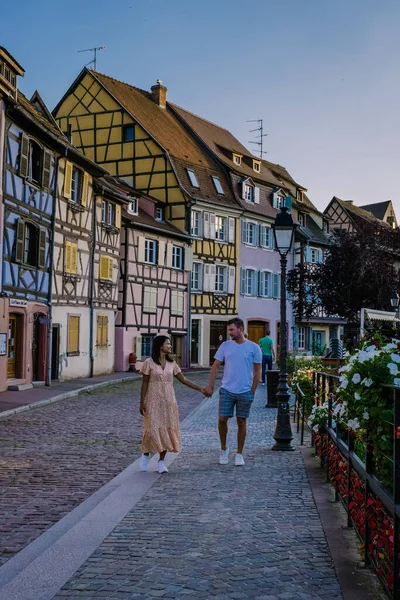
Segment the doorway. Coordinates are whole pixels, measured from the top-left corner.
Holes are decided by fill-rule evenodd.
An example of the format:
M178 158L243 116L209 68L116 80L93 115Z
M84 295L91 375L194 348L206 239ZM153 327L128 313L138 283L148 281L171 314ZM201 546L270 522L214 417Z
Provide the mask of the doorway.
M172 345L172 354L174 355L176 363L180 366L182 365L182 346L183 346L182 342L183 336L176 335L172 335L171 343Z
M214 361L214 356L221 343L227 340L227 325L225 321L210 321L210 345L209 364L212 365Z
M265 336L266 326L268 326L268 323L261 321L253 320L255 321L248 321L248 328L247 332L249 340L252 341L258 345L260 339Z
M200 335L200 320L196 319L192 321L191 349L191 364L199 364L199 357Z
M17 374L17 352L18 348L17 341L17 335L18 333L17 328L18 322L18 318L16 314L10 314L9 317L8 342L8 354L7 377L9 379L15 379Z
M60 324L53 324L52 329L52 345L51 368L51 380L59 380L59 352L60 330Z

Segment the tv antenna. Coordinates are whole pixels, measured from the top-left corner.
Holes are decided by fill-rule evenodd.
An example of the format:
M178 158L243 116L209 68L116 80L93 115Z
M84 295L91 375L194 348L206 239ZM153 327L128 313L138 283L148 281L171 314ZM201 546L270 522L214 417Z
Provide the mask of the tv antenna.
M77 51L78 53L85 52L92 52L94 53L93 58L90 62L85 65L85 67L86 67L92 64L95 71L96 71L97 57L97 52L103 50L105 50L106 46L99 46L101 47L96 47Z
M254 122L258 123L259 126L255 129L248 131L251 132L259 132L259 135L255 138L259 141L249 141L249 143L258 145L259 147L260 158L262 159L264 154L267 154L268 152L263 150L263 138L267 136L268 134L263 133L263 119L258 119L254 120L248 120L245 122Z

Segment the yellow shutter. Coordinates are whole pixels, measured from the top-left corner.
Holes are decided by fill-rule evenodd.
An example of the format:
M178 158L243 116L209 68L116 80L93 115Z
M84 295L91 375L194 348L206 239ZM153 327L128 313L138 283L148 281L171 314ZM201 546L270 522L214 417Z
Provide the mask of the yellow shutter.
M68 316L68 353L79 352L79 326L80 316Z
M84 172L83 175L82 191L81 198L81 205L85 207L86 207L88 202L89 182L89 174L86 172Z
M67 273L71 273L71 244L68 240L65 243L65 272Z
M65 165L64 180L64 197L68 199L72 198L71 197L72 185L72 181L73 165L70 161L66 161Z
M108 345L108 318L107 316L103 316L102 329L102 344L106 346Z
M71 252L71 267L70 265L71 271L69 271L73 274L77 274L77 259L78 249L77 244L72 243L70 244Z
M111 281L113 281L113 261L111 257L108 257L108 279Z
M101 254L100 259L100 279L108 280L112 281L113 279L113 263L112 258L109 257Z
M115 205L115 227L119 229L121 228L121 206L119 205Z

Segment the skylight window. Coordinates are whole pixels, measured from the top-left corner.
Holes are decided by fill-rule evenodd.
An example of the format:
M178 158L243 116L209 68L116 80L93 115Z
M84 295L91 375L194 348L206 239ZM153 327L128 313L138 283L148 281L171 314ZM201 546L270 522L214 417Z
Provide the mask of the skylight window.
M218 194L224 195L224 191L221 184L220 180L218 176L212 176L212 179L216 190Z
M200 188L195 172L191 169L187 169L187 173L192 186L198 188Z

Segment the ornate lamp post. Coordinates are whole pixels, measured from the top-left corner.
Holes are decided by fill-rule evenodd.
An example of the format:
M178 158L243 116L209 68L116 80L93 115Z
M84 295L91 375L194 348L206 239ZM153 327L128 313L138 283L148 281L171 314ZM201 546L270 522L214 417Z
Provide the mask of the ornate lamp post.
M397 292L393 291L391 294L391 305L393 309L397 312L400 302L400 298Z
M291 429L289 409L289 403L290 395L287 380L287 349L286 294L287 256L291 249L294 237L296 226L293 222L291 215L287 211L287 207L281 207L281 212L277 214L273 228L275 243L277 249L280 255L281 271L280 321L280 362L279 385L276 397L278 402L278 410L276 427L274 435L276 442L271 450L287 451L291 451L295 449L291 444L293 437Z

